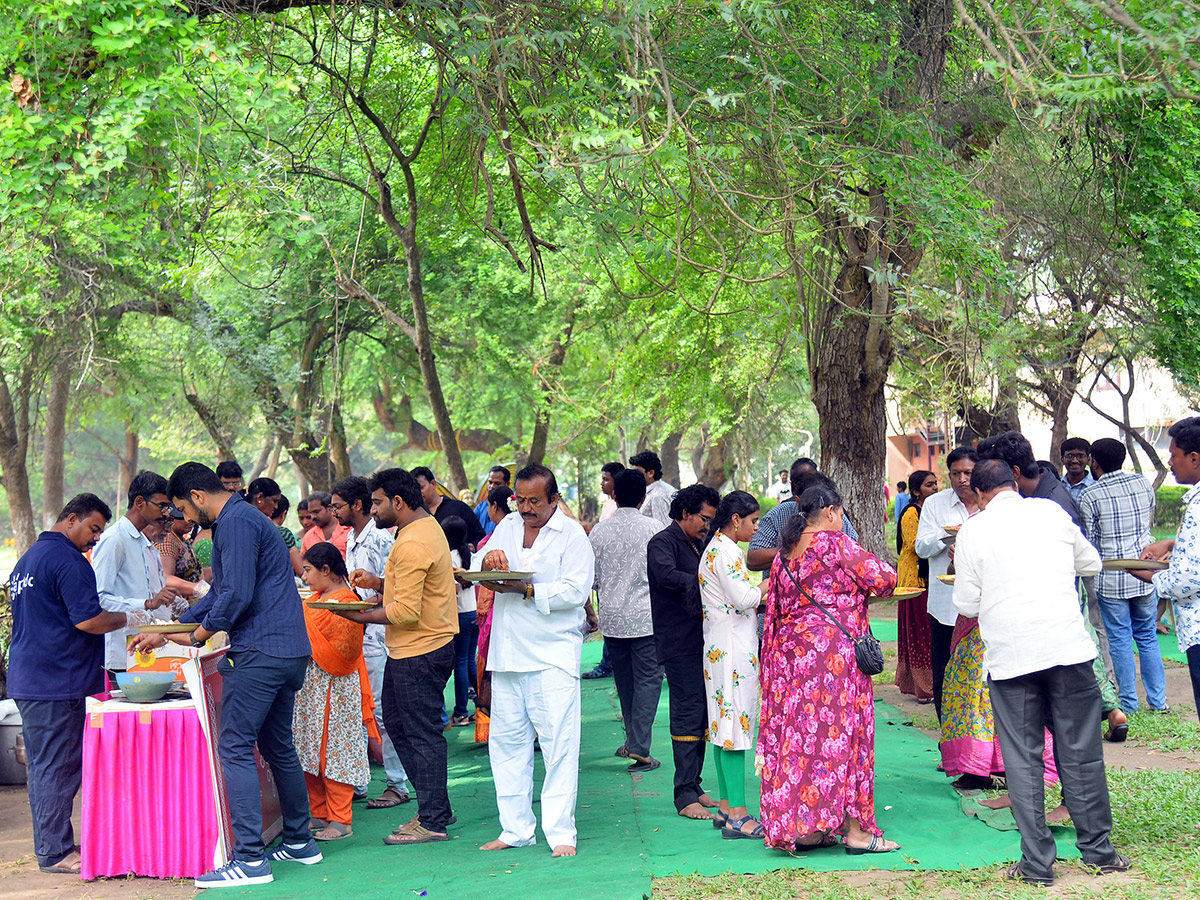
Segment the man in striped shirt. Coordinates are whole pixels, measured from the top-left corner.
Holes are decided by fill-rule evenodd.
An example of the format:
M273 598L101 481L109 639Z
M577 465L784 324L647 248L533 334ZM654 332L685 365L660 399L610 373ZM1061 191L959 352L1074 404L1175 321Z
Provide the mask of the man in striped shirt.
M1086 536L1104 559L1137 559L1152 541L1150 526L1156 501L1154 489L1144 476L1121 471L1127 448L1118 440L1106 438L1094 442L1090 449L1091 465L1095 483L1081 493L1079 502ZM1105 571L1096 578L1097 593L1118 685L1121 706L1128 713L1138 709L1137 671L1132 645L1137 645L1142 681L1150 708L1166 711L1165 674L1156 632L1157 598L1145 583L1122 571Z

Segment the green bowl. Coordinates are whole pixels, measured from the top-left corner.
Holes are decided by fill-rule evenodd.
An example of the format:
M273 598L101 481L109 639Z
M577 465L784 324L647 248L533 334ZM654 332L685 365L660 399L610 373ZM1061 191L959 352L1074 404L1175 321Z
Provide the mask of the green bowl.
M116 674L117 685L124 693L127 701L142 703L155 701L160 699L173 687L175 680L174 673L152 672L126 672Z

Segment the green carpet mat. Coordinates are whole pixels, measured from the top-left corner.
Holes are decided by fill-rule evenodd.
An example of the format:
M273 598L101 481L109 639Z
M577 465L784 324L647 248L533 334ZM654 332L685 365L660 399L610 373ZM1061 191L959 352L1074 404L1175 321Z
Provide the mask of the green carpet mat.
M1180 651L1177 636L1173 633L1165 635L1161 633L1157 635L1160 648L1164 660L1168 659L1179 663L1186 664L1187 660L1186 654Z
M552 861L540 830L536 847L483 853L479 845L498 836L498 820L486 746L473 744L471 727L448 731L450 795L459 822L450 829L452 841L407 847L385 847L382 837L415 814L415 802L376 812L356 803L352 838L321 845L326 860L318 866L275 864L275 883L238 892L265 898L320 898L324 900L396 900L414 896L450 900L480 897L490 900L638 900L651 894L651 876L763 872L786 867L820 870L973 868L1019 858L1018 833L998 831L962 814L959 796L935 769L938 759L936 743L909 725L906 717L887 705L876 704L876 800L879 825L904 848L897 853L850 857L837 847L794 856L766 850L759 841L724 840L710 824L677 817L671 800L673 779L665 686L654 734L653 753L664 761L660 770L634 777L625 772L627 761L612 755L623 739L612 680L583 681L583 716L578 809L579 857ZM584 647L584 672L599 659L600 643L591 641ZM1059 833L1059 855L1074 858L1073 832ZM758 784L751 771L746 778L751 809L758 810ZM382 791L382 770L375 769L372 797ZM715 788L716 780L710 764L705 783ZM542 770L539 757L535 775L539 790Z
M893 619L880 619L872 618L870 623L872 634L881 642L894 642L898 640L898 630L897 621Z

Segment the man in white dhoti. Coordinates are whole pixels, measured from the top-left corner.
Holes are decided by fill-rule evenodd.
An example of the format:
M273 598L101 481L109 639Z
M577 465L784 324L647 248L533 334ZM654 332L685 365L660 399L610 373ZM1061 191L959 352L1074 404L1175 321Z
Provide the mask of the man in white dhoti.
M539 741L546 772L541 794L542 830L556 857L576 855L577 834L575 822L580 734L580 665L586 604L594 579L594 557L585 531L559 508L557 483L553 471L535 462L516 474L514 499L518 510L500 522L476 560L477 568L533 573L525 579L497 583L487 666L493 675L489 751L501 826L500 838L482 845L484 851L534 845L536 822L532 807L534 742Z

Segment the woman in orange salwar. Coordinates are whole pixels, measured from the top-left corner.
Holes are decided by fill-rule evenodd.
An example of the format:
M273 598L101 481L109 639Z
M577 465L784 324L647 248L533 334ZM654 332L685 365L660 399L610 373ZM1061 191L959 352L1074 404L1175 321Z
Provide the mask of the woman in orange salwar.
M325 842L351 836L353 785L366 783L370 776L366 742L363 738L363 725L371 736L380 739L373 715L374 705L363 654L363 626L333 612L305 607L304 616L313 652L301 690L296 694L293 731L309 794L314 838ZM354 602L360 599L347 583L347 570L340 552L331 542L321 542L308 549L302 560L304 580L317 594L309 599L330 602Z

